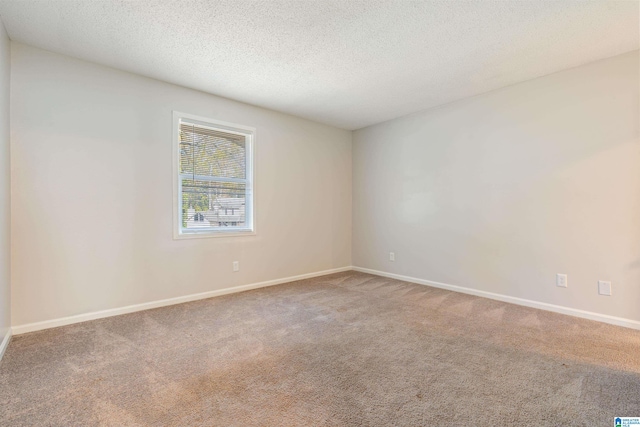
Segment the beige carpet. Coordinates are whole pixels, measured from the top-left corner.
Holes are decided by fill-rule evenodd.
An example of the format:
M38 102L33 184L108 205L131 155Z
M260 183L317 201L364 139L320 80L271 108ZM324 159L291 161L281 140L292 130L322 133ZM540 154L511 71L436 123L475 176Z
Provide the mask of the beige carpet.
M542 311L355 272L349 272L242 293L84 323L14 337L0 366L0 426L488 426L612 426L614 416L640 416L640 332Z

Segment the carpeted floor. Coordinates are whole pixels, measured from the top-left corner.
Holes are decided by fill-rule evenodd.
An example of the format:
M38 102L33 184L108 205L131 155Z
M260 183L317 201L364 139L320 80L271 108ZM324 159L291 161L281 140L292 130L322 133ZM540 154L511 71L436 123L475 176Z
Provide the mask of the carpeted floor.
M640 416L640 331L627 329L361 273L348 272L231 295L15 336L0 364L0 426L370 426L612 426L614 416Z

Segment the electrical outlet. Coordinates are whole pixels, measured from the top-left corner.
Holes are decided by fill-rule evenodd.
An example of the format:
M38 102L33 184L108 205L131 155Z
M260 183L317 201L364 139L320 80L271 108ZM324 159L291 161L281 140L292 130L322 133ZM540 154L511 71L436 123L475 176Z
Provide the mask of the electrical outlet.
M611 282L609 281L598 281L598 292L600 295L611 296L612 294L612 289Z
M557 274L556 277L556 286L561 287L567 288L568 286L568 278L567 274Z
M234 261L233 264L233 272L238 272L239 270L239 263L238 261Z
M395 253L393 252L389 252L389 261L394 262L395 260Z

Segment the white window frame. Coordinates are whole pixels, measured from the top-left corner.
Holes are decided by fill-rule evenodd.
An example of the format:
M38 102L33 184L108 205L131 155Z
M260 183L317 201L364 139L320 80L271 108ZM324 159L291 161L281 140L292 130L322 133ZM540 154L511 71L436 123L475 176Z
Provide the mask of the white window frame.
M256 235L255 206L254 159L256 128L225 122L191 114L173 111L173 224L173 239L206 238L243 236ZM187 122L221 131L245 136L246 164L246 179L217 177L213 179L210 177L196 176L196 178L208 181L227 182L241 182L246 184L245 215L245 226L216 227L200 228L187 230L182 227L182 176L180 172L180 141L179 136L180 124L183 119Z

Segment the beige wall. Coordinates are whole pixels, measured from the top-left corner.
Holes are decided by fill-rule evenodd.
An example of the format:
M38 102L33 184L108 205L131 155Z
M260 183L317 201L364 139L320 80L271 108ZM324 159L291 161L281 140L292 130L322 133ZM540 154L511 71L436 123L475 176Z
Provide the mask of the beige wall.
M0 20L0 343L10 328L11 289L10 278L10 245L11 241L10 226L10 211L11 207L10 198L10 133L9 129L10 117L10 42L3 25Z
M14 326L40 321L330 269L351 265L351 133L346 131L25 46L12 43L11 123L13 268L12 320ZM257 236L172 240L172 109L257 128L256 167ZM239 260L241 272L231 272L234 260Z
M354 132L353 197L353 262L356 266L640 321L640 204L639 59L636 51L419 113ZM613 297L597 295L597 280L613 281ZM555 286L555 273L568 273L569 286L566 290ZM396 262L389 262L389 251L395 251Z
M13 326L346 266L351 263L351 183L353 171L353 265L636 320L640 320L640 172L638 52L630 53L354 132L352 172L351 133L289 116L14 43L12 47L11 147L12 173L12 316ZM171 110L257 127L257 236L174 241L172 235ZM0 153L7 153L8 107L0 104ZM8 175L0 173L1 221L8 222ZM597 296L597 279L613 281L613 297ZM0 228L0 262L8 260L8 231ZM555 287L555 273L569 273L569 288ZM8 59L2 61L2 80L8 83ZM231 262L240 260L241 272L232 274ZM8 275L0 289L9 300ZM0 155L1 171L9 171L6 157ZM6 326L8 305L0 307ZM388 252L396 252L396 262L388 262Z

